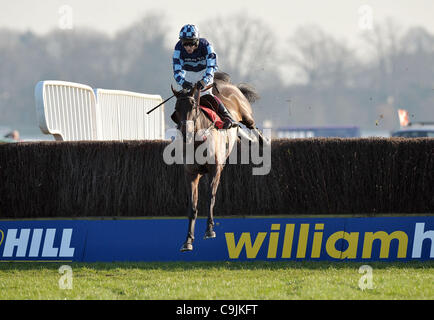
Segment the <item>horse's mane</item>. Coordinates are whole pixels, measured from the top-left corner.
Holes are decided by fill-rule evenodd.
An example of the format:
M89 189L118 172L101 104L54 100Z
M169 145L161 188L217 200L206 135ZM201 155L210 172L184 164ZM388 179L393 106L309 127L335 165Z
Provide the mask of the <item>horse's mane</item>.
M245 83L241 83L237 85L238 89L240 90L250 103L253 103L260 99L260 96L256 90L252 85Z
M215 80L218 80L223 81L229 83L231 83L231 79L230 75L224 72L215 72L214 77Z
M214 79L218 81L222 81L231 84L235 86L240 90L250 103L253 103L260 99L260 95L252 85L245 83L241 83L237 85L236 85L231 82L231 78L229 74L224 72L216 72L214 75Z

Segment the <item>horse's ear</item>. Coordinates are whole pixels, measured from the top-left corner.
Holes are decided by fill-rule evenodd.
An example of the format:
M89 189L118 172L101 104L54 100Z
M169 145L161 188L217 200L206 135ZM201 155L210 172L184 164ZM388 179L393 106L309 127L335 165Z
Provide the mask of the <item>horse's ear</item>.
M195 97L197 90L198 90L196 85L194 86L192 86L194 87L190 90L189 95Z
M171 89L173 93L176 97L180 94L180 91L176 91L173 87L172 83L171 85Z

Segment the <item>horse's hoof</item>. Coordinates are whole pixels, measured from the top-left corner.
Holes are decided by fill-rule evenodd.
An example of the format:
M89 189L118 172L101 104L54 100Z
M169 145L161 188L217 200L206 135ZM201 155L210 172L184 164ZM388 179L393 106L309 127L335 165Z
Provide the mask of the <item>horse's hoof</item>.
M192 251L193 249L193 245L190 243L184 243L180 250L181 252Z
M214 238L216 237L216 233L213 231L206 231L204 238L205 239L209 239Z

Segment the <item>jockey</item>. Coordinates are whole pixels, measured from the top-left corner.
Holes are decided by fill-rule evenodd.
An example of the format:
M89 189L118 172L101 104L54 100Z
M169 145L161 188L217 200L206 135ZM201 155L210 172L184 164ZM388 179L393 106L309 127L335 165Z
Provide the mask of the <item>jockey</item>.
M213 83L214 77L214 72L218 69L217 62L217 56L211 44L204 38L199 38L198 28L194 25L188 24L182 27L179 36L179 40L176 45L173 56L173 69L175 81L184 89L192 89L195 85L199 90ZM220 100L212 94L212 87L200 94L208 101L211 100L217 112L223 117L224 123L223 129L231 128L236 123L227 109Z

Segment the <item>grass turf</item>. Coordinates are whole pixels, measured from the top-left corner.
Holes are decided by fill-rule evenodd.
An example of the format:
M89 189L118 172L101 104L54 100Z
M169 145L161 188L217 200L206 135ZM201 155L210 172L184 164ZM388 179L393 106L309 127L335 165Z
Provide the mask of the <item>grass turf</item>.
M359 267L365 263L345 262L340 263L322 262L255 262L247 262L135 263L70 263L72 270L72 289L60 289L59 282L62 276L59 272L60 263L0 263L0 299L36 299L40 300L51 299L151 299L155 300L176 299L244 299L255 299L259 300L274 299L282 300L293 299L434 299L434 262L368 263L373 269L373 289L360 290L358 283L363 274L359 274Z

